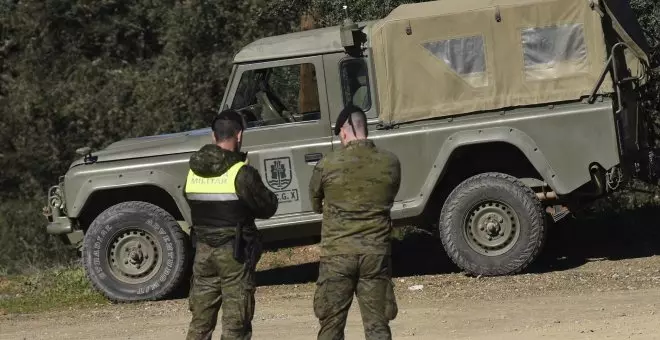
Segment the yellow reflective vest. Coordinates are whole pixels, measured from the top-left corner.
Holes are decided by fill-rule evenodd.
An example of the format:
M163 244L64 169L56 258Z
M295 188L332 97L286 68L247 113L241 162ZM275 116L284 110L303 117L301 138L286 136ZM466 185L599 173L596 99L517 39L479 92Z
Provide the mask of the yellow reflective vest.
M208 177L208 178L197 176L191 169L188 174L185 190L188 200L209 201L226 201L237 200L235 183L238 172L245 164L244 162L238 162L222 175L217 177Z
M236 188L236 179L240 169L246 164L243 162L238 162L231 167L222 175L215 177L200 177L190 170L187 177L185 188L185 194L190 206L193 226L197 228L220 227L234 227L239 223L243 223L251 218L248 207L242 202L239 199Z

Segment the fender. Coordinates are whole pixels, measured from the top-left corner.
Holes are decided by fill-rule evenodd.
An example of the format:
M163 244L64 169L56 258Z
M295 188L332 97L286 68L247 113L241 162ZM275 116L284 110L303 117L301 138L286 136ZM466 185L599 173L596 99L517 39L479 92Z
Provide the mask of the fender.
M502 126L472 130L461 130L450 135L444 142L425 181L419 196L414 200L403 202L398 202L393 208L393 214L398 218L406 218L420 215L423 211L430 198L433 191L438 183L443 179L448 167L448 161L454 152L458 149L465 146L498 142L503 142L512 145L521 151L552 189L561 194L570 192L569 186L558 177L547 159L532 138L520 130L512 127Z
M191 224L190 211L182 191L186 173L188 169L188 156L184 154L161 157L157 160L147 162L143 159L136 159L107 163L98 163L91 165L81 165L73 168L67 173L65 191L67 214L69 218L78 218L85 207L86 203L91 195L104 190L126 188L145 185L154 186L168 193L171 197L187 223Z
M514 146L521 151L542 177L549 186L559 194L565 194L572 191L567 184L563 182L557 177L555 172L547 159L534 140L522 131L512 127L505 127L500 127L462 131L452 134L445 142L440 150L425 184L424 191L425 196L429 196L432 190L441 179L447 167L448 161L452 154L458 149L465 146L498 142L506 143Z

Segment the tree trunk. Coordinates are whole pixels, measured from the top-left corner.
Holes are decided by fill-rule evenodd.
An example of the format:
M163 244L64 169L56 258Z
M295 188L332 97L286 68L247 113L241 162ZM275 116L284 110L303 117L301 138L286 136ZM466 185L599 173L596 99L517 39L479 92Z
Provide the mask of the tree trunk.
M301 64L300 75L299 113L303 113L319 111L320 107L318 95L318 90L314 66L311 64ZM303 31L316 28L315 13L311 12L301 15L301 30Z

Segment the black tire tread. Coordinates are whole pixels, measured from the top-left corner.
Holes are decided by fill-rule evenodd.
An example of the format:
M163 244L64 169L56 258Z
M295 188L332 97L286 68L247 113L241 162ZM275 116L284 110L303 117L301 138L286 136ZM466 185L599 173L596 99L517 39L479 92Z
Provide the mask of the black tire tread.
M469 178L460 184L452 191L443 207L440 219L439 230L441 241L447 253L455 264L470 275L495 276L517 274L527 268L538 256L545 243L547 232L547 226L542 205L533 190L514 177L506 174L490 172L480 174ZM502 268L496 269L478 265L467 260L460 252L451 233L451 222L455 217L457 205L468 195L475 190L479 190L486 186L493 186L497 186L514 194L523 204L526 212L531 219L530 242L516 258Z
M92 223L89 229L102 227L99 221L103 220L105 216L115 214L119 211L126 209L135 209L150 213L162 220L167 222L166 227L170 228L174 235L176 243L186 244L187 235L181 228L177 221L165 210L151 203L139 201L127 201L112 206L100 214ZM173 267L179 269L174 272L174 277L161 292L146 299L146 300L159 300L167 297L175 291L182 278L186 271L187 254L184 251L177 259L177 265ZM91 266L87 263L86 248L82 248L82 261L85 272L95 290L102 294L109 300L115 303L128 303L143 300L145 299L126 299L107 292L100 287L92 278L90 271ZM85 238L90 237L91 233L85 233Z

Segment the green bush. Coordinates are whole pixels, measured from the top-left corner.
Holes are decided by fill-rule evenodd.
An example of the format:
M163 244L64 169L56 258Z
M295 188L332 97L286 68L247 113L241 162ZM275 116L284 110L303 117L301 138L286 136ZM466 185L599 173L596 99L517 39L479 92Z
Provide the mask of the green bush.
M46 218L39 212L45 204L45 200L17 200L5 201L0 204L0 274L4 275L12 273L33 273L39 270L56 265L68 264L75 260L75 250L65 246L60 240L45 233Z

